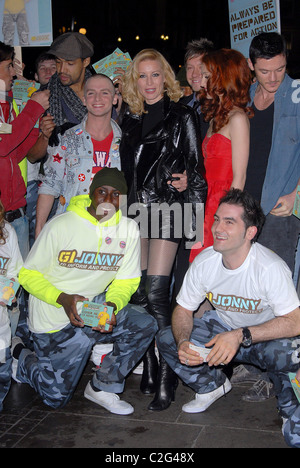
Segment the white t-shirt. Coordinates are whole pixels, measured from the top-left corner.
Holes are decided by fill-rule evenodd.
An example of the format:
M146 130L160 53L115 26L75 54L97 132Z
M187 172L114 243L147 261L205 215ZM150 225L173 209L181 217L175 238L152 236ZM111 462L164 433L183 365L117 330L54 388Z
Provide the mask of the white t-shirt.
M285 262L273 252L260 244L255 243L251 247L248 255L244 262L239 268L232 270L225 268L222 261L222 255L210 247L206 249L197 256L191 265L186 275L181 289L177 297L177 303L191 311L197 310L201 302L206 298L210 301L221 319L230 327L234 329L247 326L259 325L278 316L284 315L299 307L299 300L292 279L291 273Z
M137 224L132 220L122 216L118 224L113 224L113 220L100 226L93 217L87 213L81 200L89 197L79 196L73 198L74 202L72 206L78 208L53 218L46 224L31 250L24 265L25 269L31 271L33 276L37 273L42 274L45 280L58 289L68 294L79 294L91 300L106 289L113 280L132 279L140 276L140 238ZM31 294L29 298L29 330L35 333L45 333L63 328L70 322L63 308L58 308L46 301L51 298L45 289L43 300ZM77 312L81 314L82 302L77 302ZM86 218L82 217L86 212ZM92 223L89 218L94 220Z
M0 275L8 278L18 280L18 274L23 264L23 260L19 248L17 236L15 230L7 221L5 224L5 229L7 232L7 236L5 244L0 244ZM0 363L1 361L1 351L10 346L11 338L10 323L6 307L0 305Z

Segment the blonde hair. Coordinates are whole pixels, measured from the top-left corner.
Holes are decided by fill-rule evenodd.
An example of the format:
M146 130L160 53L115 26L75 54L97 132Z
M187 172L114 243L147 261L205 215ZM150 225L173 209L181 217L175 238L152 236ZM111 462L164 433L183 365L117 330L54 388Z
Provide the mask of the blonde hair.
M145 113L144 106L144 98L138 90L137 83L139 76L138 69L139 65L142 61L149 60L158 61L162 68L165 79L164 87L165 85L165 91L171 100L177 102L182 97L183 93L180 87L180 83L176 79L173 69L161 53L154 49L142 49L134 58L123 78L122 96L124 101L128 104L130 111L134 114L141 115Z

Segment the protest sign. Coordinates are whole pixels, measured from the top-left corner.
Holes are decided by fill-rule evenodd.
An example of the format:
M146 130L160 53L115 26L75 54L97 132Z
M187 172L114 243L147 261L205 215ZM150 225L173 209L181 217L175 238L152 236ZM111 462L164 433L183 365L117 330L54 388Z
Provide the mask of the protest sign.
M229 18L231 41L231 47L239 51L244 54L247 59L249 56L249 47L253 38L262 32L276 32L280 33L281 28L280 23L280 19L279 0L228 0L229 12Z
M6 44L13 46L19 46L23 47L34 46L49 46L52 42L53 38L52 27L52 21L51 0L0 0L0 40Z

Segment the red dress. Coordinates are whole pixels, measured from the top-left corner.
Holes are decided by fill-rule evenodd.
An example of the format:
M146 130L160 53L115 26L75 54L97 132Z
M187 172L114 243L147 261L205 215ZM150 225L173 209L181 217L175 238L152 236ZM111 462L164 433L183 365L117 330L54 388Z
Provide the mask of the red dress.
M211 232L211 228L214 221L214 215L216 212L220 199L231 186L233 178L232 165L232 157L231 140L219 133L215 133L210 137L205 137L202 145L208 190L207 198L205 206L204 227L204 244L202 247L197 244L192 248L190 256L190 263L205 248L213 245L213 237Z

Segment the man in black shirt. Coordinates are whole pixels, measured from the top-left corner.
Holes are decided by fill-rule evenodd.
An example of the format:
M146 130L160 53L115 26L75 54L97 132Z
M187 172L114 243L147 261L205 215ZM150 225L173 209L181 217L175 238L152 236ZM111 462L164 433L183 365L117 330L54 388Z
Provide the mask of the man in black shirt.
M292 100L293 83L286 73L286 49L284 39L278 33L262 33L251 40L249 66L255 72L256 83L252 85L251 90L252 105L256 114L250 121L250 151L245 189L260 201L266 216L266 222L259 240L262 244L274 251L284 259L293 273L300 224L298 220L292 213L300 173L299 154L300 150L294 125L297 129L299 114L299 105L293 105ZM294 271L295 278L299 272ZM282 132L282 138L278 135Z
M261 33L252 40L249 53L249 67L255 74L256 82L252 85L250 93L255 114L250 121L250 151L245 189L253 195L261 204L266 216L266 221L258 242L272 250L285 260L291 270L294 270L295 256L299 234L300 221L292 213L299 178L300 167L299 158L300 150L298 138L299 129L300 106L293 101L294 83L286 73L286 67L287 59L284 39L278 33ZM259 401L269 398L273 393L272 383L267 380L266 374L261 375L258 370L253 373L253 368L239 366L235 370L232 379L232 383L251 381L255 382L253 386L242 398L247 401ZM298 275L298 270L294 272L295 285Z

